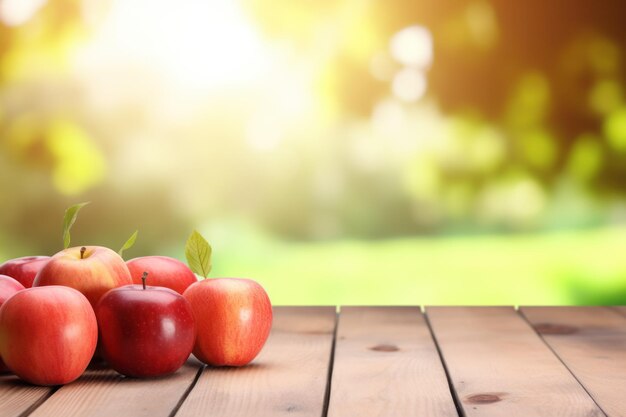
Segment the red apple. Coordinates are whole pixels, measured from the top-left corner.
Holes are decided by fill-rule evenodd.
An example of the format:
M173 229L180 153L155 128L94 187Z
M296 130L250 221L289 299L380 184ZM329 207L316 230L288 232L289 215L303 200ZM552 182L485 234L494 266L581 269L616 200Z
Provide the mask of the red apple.
M130 285L110 290L101 299L96 308L96 314L100 327L100 343L102 355L112 368L124 375L135 377L151 377L169 374L178 370L188 358L193 348L196 334L195 322L190 305L180 294L168 288L152 286Z
M263 287L256 282L248 279L221 278L203 280L190 286L183 295L191 305L197 325L197 337L193 352L198 359L208 364L218 366L241 366L249 363L255 358L265 344L271 328L272 318L272 307L268 296Z
M11 371L27 382L39 385L59 385L68 383L76 379L84 372L94 353L97 341L97 323L93 309L84 295L72 288L60 286L48 286L26 289L19 292L7 300L0 309L0 354Z
M25 289L21 283L10 277L5 275L0 275L0 308L4 303L4 302L16 293L20 291ZM0 372L4 372L8 370L7 369L0 356Z
M13 278L5 275L0 275L0 307L7 300L12 296L19 291L26 289L22 284Z
M62 285L74 288L84 294L94 308L102 295L112 288L132 284L132 279L124 261L117 253L108 248L95 246L69 248L55 254L36 276L32 286Z
M9 276L20 282L24 287L28 288L32 287L33 281L36 275L39 271L48 261L51 258L47 256L32 256L28 257L25 257L9 260L0 265L0 274Z
M167 287L181 294L192 284L198 281L194 273L182 262L173 258L162 256L147 256L132 259L126 262L134 284L142 284L141 280L143 272L149 272L150 284L156 286Z

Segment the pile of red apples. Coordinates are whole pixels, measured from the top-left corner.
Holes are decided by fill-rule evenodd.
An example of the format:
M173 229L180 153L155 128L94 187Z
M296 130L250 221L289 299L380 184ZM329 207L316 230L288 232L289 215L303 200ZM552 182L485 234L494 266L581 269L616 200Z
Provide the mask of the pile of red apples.
M121 374L132 377L154 377L175 372L186 362L191 353L202 362L214 366L242 366L252 361L264 345L271 329L272 309L268 295L258 283L249 279L227 278L198 279L192 270L179 260L162 256L147 256L125 261L113 250L98 245L66 248L51 257L28 257L5 261L0 268L0 372L10 371L27 382L39 385L61 385L74 381L82 374L93 359L102 360Z

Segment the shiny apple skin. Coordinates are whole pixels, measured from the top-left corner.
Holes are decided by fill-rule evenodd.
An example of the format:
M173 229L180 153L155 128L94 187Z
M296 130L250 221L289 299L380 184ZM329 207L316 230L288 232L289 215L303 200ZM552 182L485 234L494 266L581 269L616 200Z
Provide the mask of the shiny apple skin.
M4 302L16 293L20 291L26 289L21 283L14 279L8 276L4 275L0 275L0 308ZM6 372L8 370L0 356L0 373Z
M0 274L0 307L8 299L16 293L20 291L26 289L20 282L9 276L3 275Z
M167 287L181 294L192 284L198 281L194 273L182 262L174 258L163 256L146 256L132 259L126 262L134 284L142 284L141 278L144 272L148 272L150 285L155 286Z
M124 375L134 377L154 377L174 373L186 362L193 348L196 335L196 326L190 304L179 294L169 288L148 286L144 290L141 285L131 285L111 290L105 294L97 305L96 313L100 327L100 345L102 355L112 368Z
M20 378L32 384L49 386L67 384L78 378L88 366L96 347L98 331L96 319L93 309L84 295L72 288L60 286L47 286L31 288L20 291L6 301L0 309L0 353L8 368Z
M31 256L27 257L23 257L9 260L0 265L0 275L6 275L15 279L19 282L26 288L32 287L34 279L36 275L51 258L48 256Z
M253 280L238 278L215 278L201 281L190 286L183 295L191 305L197 325L197 337L193 353L201 361L214 366L242 366L251 362L262 349L270 333L272 321L272 309L270 299L262 286Z
M80 253L81 247L68 248L55 254L36 276L33 283L33 287L52 285L61 285L74 288L84 294L94 308L102 295L111 289L122 286L132 284L130 273L124 261L117 253L106 247L94 246L85 246L86 250L82 259Z

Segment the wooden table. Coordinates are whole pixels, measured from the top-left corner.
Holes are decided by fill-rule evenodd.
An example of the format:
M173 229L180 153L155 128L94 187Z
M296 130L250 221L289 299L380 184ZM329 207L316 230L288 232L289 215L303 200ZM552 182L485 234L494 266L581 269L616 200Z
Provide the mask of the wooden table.
M107 416L222 416L395 416L525 416L626 416L626 307L524 307L517 310L510 307L431 307L422 312L419 307L343 307L338 315L334 307L276 307L272 333L262 353L251 365L243 368L213 368L203 366L192 358L182 369L169 377L146 380L125 378L108 369L89 369L77 382L61 387L34 387L23 383L13 376L0 376L0 416Z

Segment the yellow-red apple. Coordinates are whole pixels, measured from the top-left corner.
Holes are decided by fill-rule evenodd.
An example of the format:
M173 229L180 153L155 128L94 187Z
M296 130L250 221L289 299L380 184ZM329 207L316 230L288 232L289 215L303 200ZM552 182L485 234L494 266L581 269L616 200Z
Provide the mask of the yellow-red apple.
M7 300L0 308L0 354L9 369L25 381L39 385L62 385L77 379L84 371L92 358L97 342L97 324L94 312L86 297L75 289L62 286L47 286L27 289L20 291Z
M272 325L272 309L269 297L261 285L252 280L235 278L217 278L203 280L191 285L183 294L191 306L196 320L197 335L193 353L200 360L213 366L240 366L248 364L257 356L267 340Z
M113 288L132 284L132 280L126 264L118 254L109 248L97 246L68 248L55 254L39 272L35 278L33 286L61 285L74 288L84 294L94 308L102 295Z
M134 284L142 285L142 276L144 272L148 272L151 285L169 288L181 294L192 284L198 281L196 276L187 265L176 259L164 256L146 256L132 259L126 262Z
M36 275L43 266L47 263L50 258L49 256L29 256L9 260L0 265L0 274L9 276L17 280L26 288L32 287L33 281Z
M0 275L0 308L4 303L4 302L18 292L25 289L25 288L21 283L14 279L8 276L4 275ZM7 369L0 356L0 372L4 372L8 370Z

